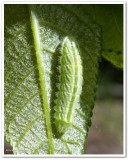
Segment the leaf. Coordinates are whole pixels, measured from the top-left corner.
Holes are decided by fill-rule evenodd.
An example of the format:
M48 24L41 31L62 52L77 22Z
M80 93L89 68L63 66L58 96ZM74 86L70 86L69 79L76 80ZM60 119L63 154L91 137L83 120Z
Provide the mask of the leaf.
M103 50L102 55L105 59L109 61L117 67L122 68L123 60L122 53L123 55L123 4L105 4L107 5L101 4L96 4L98 5L91 4L93 5L84 5L82 6L86 12L93 16L94 21L101 25L102 29L102 46ZM120 53L119 55L117 54ZM114 56L115 55L117 56Z
M107 52L106 51L102 53L102 56L107 60L112 63L112 64L118 68L123 69L123 54L121 53Z
M78 5L30 5L28 10L28 5L11 5L6 4L5 7L5 59L5 82L4 86L5 90L5 115L4 113L5 121L5 134L6 138L10 143L12 145L14 154L80 154L84 153L88 129L91 123L92 109L93 109L98 69L98 60L101 47L100 46L100 28L90 20L89 16L83 12L81 7ZM57 71L59 55L59 50L58 49L65 36L72 36L79 43L83 69L83 84L81 97L79 103L77 104L72 127L67 130L64 134L60 135L55 128L54 119L54 110L56 94L58 90L56 86L59 82L59 76Z

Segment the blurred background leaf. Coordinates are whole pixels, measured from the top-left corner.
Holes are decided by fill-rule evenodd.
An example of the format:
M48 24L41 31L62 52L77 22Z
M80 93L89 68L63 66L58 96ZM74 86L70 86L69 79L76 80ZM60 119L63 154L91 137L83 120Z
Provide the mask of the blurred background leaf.
M119 54L115 52L104 51L103 53L102 51L102 56L107 60L113 64L115 66L121 69L123 69L123 54L120 52Z
M123 29L123 4L101 4L95 5L97 4L92 4L94 5L82 5L86 12L88 12L93 17L94 21L101 25L102 29L102 46L103 50L102 55L105 59L109 61L114 65L119 68L123 68Z

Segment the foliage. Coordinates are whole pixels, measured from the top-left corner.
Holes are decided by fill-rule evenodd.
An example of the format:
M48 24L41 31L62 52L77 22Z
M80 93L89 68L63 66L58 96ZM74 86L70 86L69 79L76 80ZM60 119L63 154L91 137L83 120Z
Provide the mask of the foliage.
M102 29L102 56L107 60L117 67L122 69L123 67L123 5L117 4L118 5L112 4L113 5L109 4L106 5L103 4L99 5L83 5L83 8L85 8L85 12L90 13L88 14L92 15L94 21L101 25Z
M5 134L6 138L13 147L14 154L82 154L85 150L86 138L88 134L88 130L91 123L92 110L94 105L95 91L97 86L98 66L98 62L101 51L101 29L99 25L102 20L94 19L98 24L97 24L90 19L93 15L90 5L64 5L28 5L7 5L6 3L5 8L5 85ZM76 107L73 124L62 136L55 128L54 119L54 108L55 104L54 102L58 89L55 84L59 83L57 68L59 64L58 61L60 57L59 52L60 45L65 36L72 36L77 42L79 44L83 68L83 84L81 96L79 102ZM102 25L103 33L103 42L102 46L104 47L118 50L122 40L118 41L119 45L111 43L106 43L110 38L106 32L105 26L106 22ZM98 8L97 17L103 17ZM106 25L111 28L113 20ZM111 35L115 39L114 34L117 35L117 32ZM104 8L102 12L106 12ZM114 46L117 48L112 48Z

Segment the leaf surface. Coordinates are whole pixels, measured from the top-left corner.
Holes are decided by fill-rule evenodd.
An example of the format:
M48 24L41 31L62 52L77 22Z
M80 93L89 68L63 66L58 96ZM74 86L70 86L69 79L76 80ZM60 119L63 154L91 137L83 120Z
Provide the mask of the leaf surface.
M28 5L5 5L5 85L4 83L5 89L5 134L6 138L13 147L14 154L80 154L84 153L88 129L91 123L91 118L94 101L98 69L98 60L100 52L100 28L94 23L91 20L85 13L80 6L76 5L30 5L28 10ZM57 88L59 76L57 70L59 58L60 57L58 48L65 36L71 36L75 38L80 47L83 69L83 87L81 97L79 103L77 104L72 127L67 130L64 134L60 135L55 128L54 119L54 110Z

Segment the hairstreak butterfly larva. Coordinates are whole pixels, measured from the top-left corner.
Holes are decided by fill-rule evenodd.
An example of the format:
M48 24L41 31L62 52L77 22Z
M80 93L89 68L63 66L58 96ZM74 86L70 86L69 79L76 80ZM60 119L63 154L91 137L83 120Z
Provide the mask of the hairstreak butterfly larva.
M58 131L58 132L63 133L72 125L72 123L74 115L75 108L80 96L82 88L82 64L78 46L77 47L77 43L72 39L74 38L65 37L62 43L61 47L60 72L60 79L59 90L57 94L56 104L55 109L55 124Z

